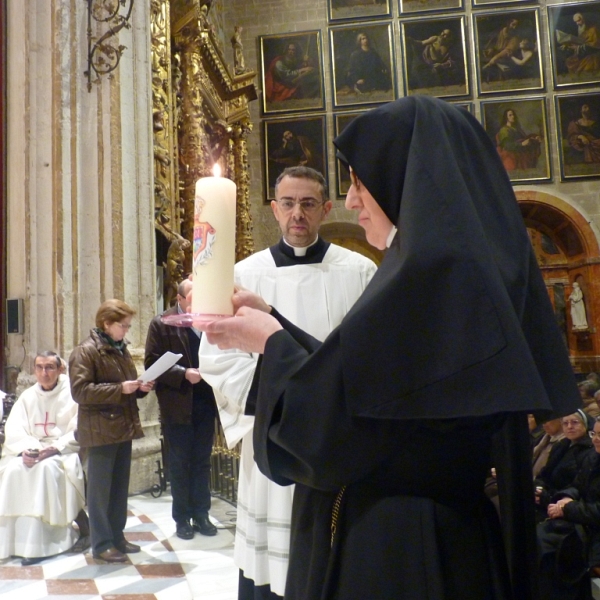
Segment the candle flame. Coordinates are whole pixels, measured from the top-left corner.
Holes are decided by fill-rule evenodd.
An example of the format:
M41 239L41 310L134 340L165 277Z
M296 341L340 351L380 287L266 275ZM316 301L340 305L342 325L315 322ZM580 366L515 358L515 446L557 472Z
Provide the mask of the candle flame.
M215 163L213 167L213 176L216 177L221 177L221 169L219 164L217 163Z

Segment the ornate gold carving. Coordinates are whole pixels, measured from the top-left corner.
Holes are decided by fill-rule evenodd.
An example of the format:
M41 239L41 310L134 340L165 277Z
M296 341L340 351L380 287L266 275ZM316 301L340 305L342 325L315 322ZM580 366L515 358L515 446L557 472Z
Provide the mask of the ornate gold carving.
M117 45L119 31L124 28L131 29L130 19L133 8L134 0L87 0L88 20L87 34L88 50L88 64L87 69L84 73L88 81L87 88L90 93L93 84L99 84L101 75L108 75L110 79L114 70L118 67L122 54L126 47L121 44ZM103 33L95 36L92 30L92 21L96 21L96 27L103 26L107 30ZM120 12L122 7L125 7L125 15Z
M191 240L193 233L193 212L195 183L199 177L211 175L213 163L219 162L224 174L234 180L238 186L236 258L240 259L250 254L253 250L251 217L249 207L249 179L246 137L252 128L249 117L248 103L257 98L253 82L256 72L248 71L232 78L212 29L202 9L203 3L195 0L185 13L181 2L177 1L177 20L173 26L174 39L181 59L182 81L182 106L178 121L180 152L180 185L181 201L185 216L182 226L182 236Z

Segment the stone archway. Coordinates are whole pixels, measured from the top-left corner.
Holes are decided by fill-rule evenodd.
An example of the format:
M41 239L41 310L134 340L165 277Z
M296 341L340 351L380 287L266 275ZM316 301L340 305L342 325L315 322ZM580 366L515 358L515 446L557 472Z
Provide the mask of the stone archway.
M565 201L548 193L537 191L517 191L516 196L536 254L552 303L575 369L582 372L597 371L600 367L600 333L597 326L600 321L600 247L595 233L583 215ZM569 299L575 282L579 283L583 292L588 328L574 330Z

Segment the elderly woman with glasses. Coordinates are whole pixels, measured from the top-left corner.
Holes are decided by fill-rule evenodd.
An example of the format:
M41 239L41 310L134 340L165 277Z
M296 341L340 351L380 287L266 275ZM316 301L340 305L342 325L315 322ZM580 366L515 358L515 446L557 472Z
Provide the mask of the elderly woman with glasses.
M272 313L242 292L235 294L236 317L202 325L211 344L263 354L256 375L255 461L266 475L281 485L296 483L286 600L373 598L380 600L451 600L528 600L535 597L536 582L534 510L527 415L571 414L580 403L573 375L512 187L493 144L476 119L467 112L435 98L412 95L357 116L335 140L340 159L353 169L345 207L356 211L369 243L387 252L375 276L339 326L321 343ZM503 522L484 495L485 478L493 462L498 473Z
M586 600L591 597L588 570L593 577L600 577L600 423L597 419L590 435L594 449L585 453L582 466L571 485L555 494L547 510L548 519L538 525L538 539L540 544L542 597L549 600Z
M111 298L100 306L96 315L96 327L90 332L90 336L72 351L69 361L69 369L72 397L79 404L78 419L78 442L88 453L88 506L93 557L111 563L126 562L126 553L139 552L140 547L127 541L123 533L126 524L127 500L130 472L132 440L143 437L136 398L143 396L153 388L153 382L143 383L137 378L137 371L124 338L131 325L135 311L123 301Z
M565 437L554 445L548 457L548 461L534 482L538 515L538 520L546 519L549 502L556 492L570 485L580 471L585 458L592 448L592 442L588 434L588 416L580 409L572 414L562 418L562 429Z

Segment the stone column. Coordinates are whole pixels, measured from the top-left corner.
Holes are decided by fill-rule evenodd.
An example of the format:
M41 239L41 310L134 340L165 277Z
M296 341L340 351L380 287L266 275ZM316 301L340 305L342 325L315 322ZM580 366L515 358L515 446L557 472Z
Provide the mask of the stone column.
M21 369L19 379L23 387L29 383L33 357L39 349L54 349L67 359L72 348L88 335L98 306L105 299L115 297L125 300L138 312L129 335L131 353L140 367L147 326L155 311L154 220L149 8L146 2L135 2L129 27L121 30L115 43L126 46L117 69L87 90L87 2L72 0L7 0L8 40L8 159L7 296L25 299L25 335L9 336L7 363ZM140 490L154 484L154 458L158 449L156 400L139 402L148 437L134 447L134 456L147 456L131 470L140 478L132 480L132 490ZM98 35L100 24L93 24L93 34Z

